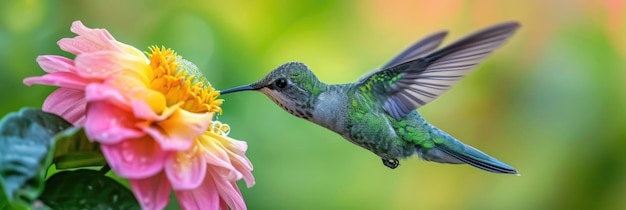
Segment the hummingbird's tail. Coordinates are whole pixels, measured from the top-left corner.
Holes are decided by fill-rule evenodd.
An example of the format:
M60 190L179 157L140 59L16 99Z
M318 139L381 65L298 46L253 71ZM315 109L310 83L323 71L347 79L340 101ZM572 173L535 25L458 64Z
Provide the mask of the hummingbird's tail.
M490 172L499 173L514 174L519 175L519 173L512 167L488 155L481 151L463 143L457 140L453 137L439 129L432 126L432 139L435 143L434 147L430 149L422 148L418 149L418 154L425 160L443 163L449 163L458 164L465 163Z

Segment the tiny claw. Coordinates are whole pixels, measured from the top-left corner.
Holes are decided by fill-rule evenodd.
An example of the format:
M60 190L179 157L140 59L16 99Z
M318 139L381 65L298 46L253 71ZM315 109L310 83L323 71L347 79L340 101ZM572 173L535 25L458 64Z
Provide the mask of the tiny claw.
M382 161L384 165L392 169L394 169L398 167L399 166L399 162L398 160L394 158L390 159L382 158Z

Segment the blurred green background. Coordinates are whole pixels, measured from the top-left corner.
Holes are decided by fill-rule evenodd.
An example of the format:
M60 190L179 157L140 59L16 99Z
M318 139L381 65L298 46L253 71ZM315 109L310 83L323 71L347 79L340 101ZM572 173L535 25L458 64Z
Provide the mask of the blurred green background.
M380 66L417 39L439 30L450 30L446 43L483 27L507 20L518 20L523 26L512 39L449 92L420 110L427 120L463 141L476 147L515 167L523 176L491 174L466 165L445 165L422 161L416 157L403 161L401 167L391 170L382 165L378 157L349 143L337 135L316 125L291 116L261 94L252 92L225 96L224 113L218 120L232 125L231 136L249 142L248 156L253 163L257 184L249 189L242 185L242 192L250 209L626 209L626 35L626 2L621 0L579 1L407 1L370 0L358 1L148 1L144 2L119 0L88 1L1 0L0 8L0 115L15 111L24 106L38 107L54 88L42 86L27 87L21 83L24 77L44 74L35 61L36 56L44 54L70 55L60 50L55 42L61 38L75 36L68 30L72 21L81 19L87 27L108 29L118 40L144 50L151 45L163 45L174 49L185 58L197 64L216 88L222 89L255 81L284 62L299 61L307 63L323 82L334 83L353 82L363 74Z

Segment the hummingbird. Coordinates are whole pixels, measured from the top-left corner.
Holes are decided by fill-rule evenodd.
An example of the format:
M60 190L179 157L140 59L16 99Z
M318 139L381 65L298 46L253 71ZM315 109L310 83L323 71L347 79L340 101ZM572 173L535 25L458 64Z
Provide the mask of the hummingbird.
M221 94L252 90L262 92L283 109L291 114L322 126L340 135L352 143L370 151L380 157L384 165L392 169L398 167L399 161L417 154L422 160L453 164L467 164L490 172L520 175L514 168L469 145L463 143L425 120L416 109L432 101L447 91L496 49L502 46L505 42L521 26L516 22L505 22L478 31L464 37L444 47L437 49L446 35L446 30L434 33L416 42L383 66L365 75L354 83L340 84L328 84L321 82L305 63L291 62L279 66L257 82L220 91Z

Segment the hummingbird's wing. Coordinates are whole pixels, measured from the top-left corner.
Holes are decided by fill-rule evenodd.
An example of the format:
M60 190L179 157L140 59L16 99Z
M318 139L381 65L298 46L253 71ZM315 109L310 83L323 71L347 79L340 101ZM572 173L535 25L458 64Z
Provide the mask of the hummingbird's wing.
M440 43L445 33L441 33L431 36L417 43L425 43L424 45L411 47L394 59L381 70L373 73L360 81L360 85L368 88L383 104L385 111L398 120L413 110L430 102L447 91L493 51L501 46L514 32L520 26L515 21L496 25L479 31L465 37L443 48L424 56ZM416 52L406 52L412 50Z
M442 31L433 34L422 39L411 46L398 55L380 69L387 69L398 65L424 56L438 47L441 43L447 34L447 31Z
M387 69L407 62L424 56L438 47L441 43L447 34L447 31L441 31L430 35L418 41L406 49L382 67L377 69L375 69L361 77L360 81L364 81L374 74L379 72L383 69Z

